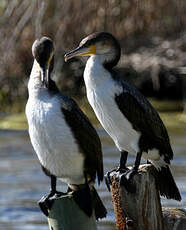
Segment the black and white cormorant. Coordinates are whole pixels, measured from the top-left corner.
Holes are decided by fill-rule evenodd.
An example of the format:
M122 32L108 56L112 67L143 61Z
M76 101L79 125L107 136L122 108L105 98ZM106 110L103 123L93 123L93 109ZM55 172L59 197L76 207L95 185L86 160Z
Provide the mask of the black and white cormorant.
M86 87L88 100L101 124L114 141L121 154L120 165L117 171L120 173L120 177L121 183L130 185L130 180L137 171L142 157L146 159L154 165L157 170L158 177L157 175L160 194L170 199L181 200L181 196L170 171L169 166L170 162L173 158L173 152L170 143L167 131L161 119L156 111L144 96L134 87L118 77L116 72L113 68L119 62L121 50L118 41L109 33L102 32L89 35L81 41L78 47L65 55L65 61L76 56L90 56L86 64L84 75L84 79ZM128 152L132 154L137 155L134 166L131 170L127 170L126 165Z
M94 209L96 218L102 218L106 216L106 210L101 200L93 186L97 175L98 183L103 180L103 173L102 150L101 143L98 135L88 119L75 102L75 101L61 94L54 81L50 78L50 74L53 68L54 58L54 49L52 40L46 37L42 37L34 42L32 48L32 52L34 57L34 61L28 85L29 97L26 107L26 114L28 122L30 139L34 149L38 157L44 171L51 179L51 190L49 195L44 198L40 205L42 207L54 197L62 194L56 191L56 178L61 179L64 183L68 184L68 190L72 193L75 200L79 206L89 217ZM43 208L44 213L47 214L47 211Z

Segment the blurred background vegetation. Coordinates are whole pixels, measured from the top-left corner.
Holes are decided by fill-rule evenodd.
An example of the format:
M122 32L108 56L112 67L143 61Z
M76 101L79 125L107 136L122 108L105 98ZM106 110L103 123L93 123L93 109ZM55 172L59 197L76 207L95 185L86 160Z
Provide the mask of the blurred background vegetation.
M24 110L24 106L27 99L27 83L32 66L33 60L31 52L31 47L34 40L44 35L51 37L55 43L55 64L54 77L65 94L78 97L82 97L85 93L82 75L86 59L75 59L65 64L63 57L64 53L77 46L81 39L92 32L99 31L107 31L113 34L120 42L122 49L122 55L118 70L122 76L136 85L146 96L150 96L162 99L166 98L173 100L178 99L182 99L185 88L184 87L183 74L181 74L179 68L186 65L186 0L96 0L92 1L88 0L51 0L0 0L0 107L0 111L20 111Z

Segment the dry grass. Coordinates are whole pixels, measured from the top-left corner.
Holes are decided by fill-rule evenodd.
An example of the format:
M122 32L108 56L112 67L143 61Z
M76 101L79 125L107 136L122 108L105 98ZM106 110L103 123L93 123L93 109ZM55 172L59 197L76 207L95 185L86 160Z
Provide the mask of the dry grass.
M23 102L26 96L26 85L32 64L31 45L35 39L43 35L49 36L55 41L56 53L56 65L55 74L57 78L62 78L61 73L63 69L63 56L64 52L76 46L81 39L88 34L97 31L108 31L114 34L120 40L125 52L130 52L148 38L156 36L165 37L173 37L184 31L186 27L186 1L182 0L122 0L96 0L92 1L88 0L65 0L61 1L55 0L0 0L0 51L1 55L0 62L0 101L2 106L13 103L16 101ZM61 86L65 87L64 82ZM69 80L68 84L72 84Z

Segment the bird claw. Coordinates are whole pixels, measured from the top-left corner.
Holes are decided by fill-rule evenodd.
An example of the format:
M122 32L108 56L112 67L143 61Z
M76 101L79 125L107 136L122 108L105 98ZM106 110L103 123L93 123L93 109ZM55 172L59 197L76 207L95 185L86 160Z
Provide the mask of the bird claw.
M113 169L112 171L106 173L104 177L105 178L105 182L108 190L110 193L110 187L112 184L112 179L115 174L116 178L119 178L119 174L122 174L129 170L128 168L123 168L125 169L118 167L117 169ZM120 179L119 180L120 182Z
M60 197L61 196L65 194L63 193L58 191L52 192L54 191L50 192L50 194L43 196L38 202L38 204L41 210L44 214L44 215L48 217L49 213L49 210L51 210L53 204L55 199Z
M133 167L132 169L128 170L125 174L128 181L131 181L135 174L136 175L138 171L139 170L137 170Z
M134 225L134 223L132 219L128 217L127 216L125 220L126 222L126 228L127 230L131 229Z
M133 177L137 172L138 171L134 168L131 169L125 168L126 169L118 168L106 173L105 176L105 182L108 189L110 192L110 187L112 184L112 179L115 174L116 179L119 181L120 185L123 185L126 189L127 191L131 193L135 193L136 192L136 188L135 187L131 182L131 181Z
M49 211L51 208L53 204L53 200L49 199L48 196L48 195L44 196L38 201L38 204L40 208L44 215L48 217L49 213Z
M132 179L137 172L138 171L134 168L133 168L131 169L130 169L124 173L123 174L119 174L118 177L119 177L120 185L123 185L126 189L127 191L131 193L135 193L136 191L136 189L134 185L133 186L131 182L132 180Z

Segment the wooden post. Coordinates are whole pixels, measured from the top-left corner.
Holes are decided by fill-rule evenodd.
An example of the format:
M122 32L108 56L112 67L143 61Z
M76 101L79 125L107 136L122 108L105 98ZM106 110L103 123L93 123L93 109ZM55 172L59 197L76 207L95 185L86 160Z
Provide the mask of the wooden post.
M72 195L65 195L58 198L56 198L50 211L49 212L48 220L49 228L51 230L88 230L95 230L97 229L96 225L96 221L94 215L93 216L89 218L77 205L73 199Z
M163 213L164 225L164 230L186 230L186 210L182 209L174 208L164 208L162 209Z
M155 180L154 175L153 177L154 167L151 165L141 165L138 174L135 175L132 182L136 187L136 193L128 193L124 186L120 186L116 178L114 173L112 173L112 185L111 187L113 204L116 217L116 229L119 230L186 230L186 210L182 209L172 208L161 208L160 197L156 187Z
M150 171L153 170L153 166L149 165L144 165L140 166L138 174L134 176L132 183L136 186L136 193L131 193L127 192L124 186L120 186L114 175L113 176L113 180L111 188L112 192L112 197L114 205L114 209L116 216L116 229L119 230L163 230L163 223L162 212L159 194L156 188L155 179Z

